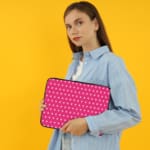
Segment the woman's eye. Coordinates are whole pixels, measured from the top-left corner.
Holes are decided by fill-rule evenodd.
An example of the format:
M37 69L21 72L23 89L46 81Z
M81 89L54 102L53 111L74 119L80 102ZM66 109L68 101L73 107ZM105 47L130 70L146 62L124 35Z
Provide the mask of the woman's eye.
M76 24L80 25L84 22L80 21Z
M66 29L69 30L71 29L71 26L66 26Z

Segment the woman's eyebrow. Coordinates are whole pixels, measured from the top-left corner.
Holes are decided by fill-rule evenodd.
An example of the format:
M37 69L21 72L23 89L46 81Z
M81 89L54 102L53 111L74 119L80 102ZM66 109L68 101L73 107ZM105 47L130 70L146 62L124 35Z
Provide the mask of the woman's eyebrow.
M82 19L83 18L77 18L72 22L76 22L75 23ZM71 24L66 23L65 25L69 25Z

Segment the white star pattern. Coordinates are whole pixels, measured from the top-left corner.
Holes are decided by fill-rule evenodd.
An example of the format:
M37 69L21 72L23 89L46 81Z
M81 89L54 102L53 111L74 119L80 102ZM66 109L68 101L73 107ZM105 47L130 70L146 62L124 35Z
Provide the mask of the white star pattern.
M107 110L110 97L110 89L106 86L99 85L74 81L62 79L54 78L49 78L46 85L45 95L44 102L47 106L42 113L41 120L42 125L46 127L56 128L60 128L68 121L72 119L80 117L80 118L88 116L96 115L102 113L106 110Z

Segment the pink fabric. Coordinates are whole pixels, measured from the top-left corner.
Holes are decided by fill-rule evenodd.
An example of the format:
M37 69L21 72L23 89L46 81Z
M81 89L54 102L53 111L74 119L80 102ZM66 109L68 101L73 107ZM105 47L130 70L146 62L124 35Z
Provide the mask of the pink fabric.
M41 118L41 122L42 126L53 128L60 128L68 121L75 118L80 118L99 114L107 110L110 97L110 91L109 87L94 84L68 80L56 78L49 78L47 81L44 98L44 104L46 104L46 108L42 111Z

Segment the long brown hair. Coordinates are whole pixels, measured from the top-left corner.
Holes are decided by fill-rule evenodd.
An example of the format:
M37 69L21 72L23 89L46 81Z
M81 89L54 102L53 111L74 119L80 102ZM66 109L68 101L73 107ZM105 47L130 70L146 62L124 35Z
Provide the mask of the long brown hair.
M97 37L99 42L101 46L106 45L108 46L111 52L113 52L111 45L106 32L105 29L104 25L99 13L94 5L86 1L81 1L79 2L75 2L68 6L65 11L64 14L64 21L65 19L65 18L71 11L75 9L85 13L89 16L91 20L95 19L96 18L98 22L99 26L99 28L97 32ZM76 52L83 51L82 48L83 47L78 47L74 44L73 44L69 38L68 36L68 38L69 44L72 51L72 52Z

